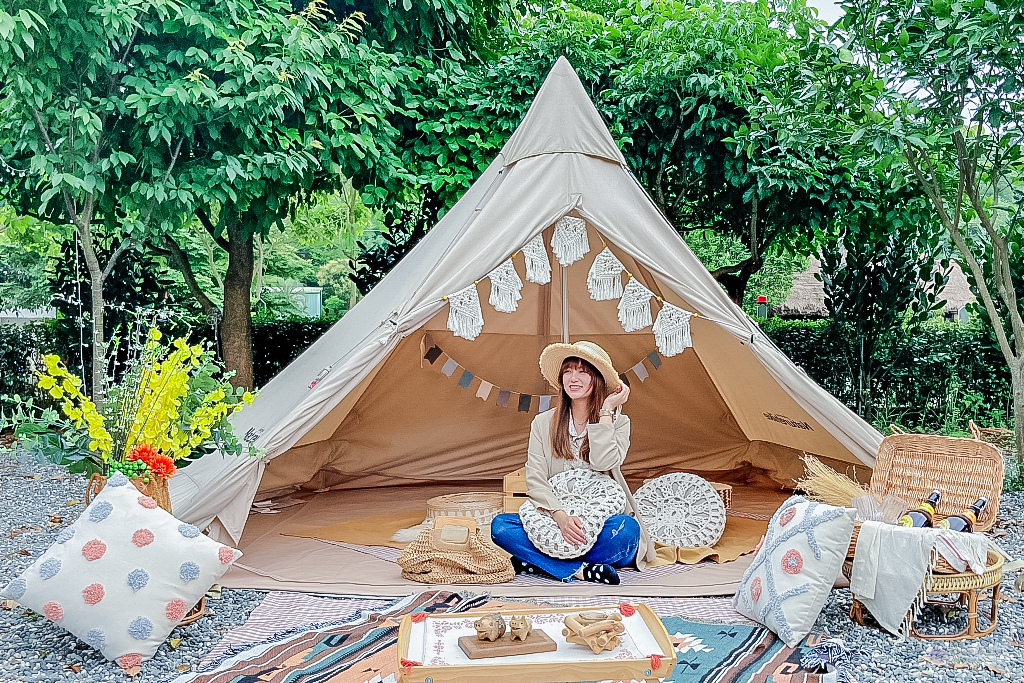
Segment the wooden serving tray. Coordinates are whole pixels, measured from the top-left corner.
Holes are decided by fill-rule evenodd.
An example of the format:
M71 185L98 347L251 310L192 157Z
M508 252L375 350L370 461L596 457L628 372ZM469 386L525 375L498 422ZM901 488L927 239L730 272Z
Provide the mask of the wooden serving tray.
M403 683L509 683L547 683L551 681L577 682L601 680L643 680L652 682L669 676L675 664L675 649L660 619L645 604L638 604L633 615L622 618L626 629L619 648L594 654L588 647L567 643L561 632L565 616L583 611L619 611L618 605L579 608L482 610L457 614L430 615L418 622L413 622L410 615L403 617L399 629L397 654ZM459 645L459 638L476 634L471 624L482 615L496 612L508 618L514 615L528 615L533 622L533 632L546 632L557 646L553 651L492 657L482 660L470 659Z

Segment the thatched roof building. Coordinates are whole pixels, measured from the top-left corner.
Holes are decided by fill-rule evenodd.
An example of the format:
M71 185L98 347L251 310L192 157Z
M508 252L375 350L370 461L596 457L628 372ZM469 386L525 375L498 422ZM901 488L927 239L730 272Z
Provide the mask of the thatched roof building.
M827 316L823 284L815 275L821 273L821 262L812 255L807 269L795 275L790 294L784 302L771 308L775 316L786 318L823 318ZM939 296L947 301L943 308L943 314L955 316L969 303L975 300L967 280L959 264L953 260L946 285Z

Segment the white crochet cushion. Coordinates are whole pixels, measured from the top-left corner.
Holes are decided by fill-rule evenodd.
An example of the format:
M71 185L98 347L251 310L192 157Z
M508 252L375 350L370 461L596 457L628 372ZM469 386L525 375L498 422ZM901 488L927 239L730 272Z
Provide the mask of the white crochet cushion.
M626 503L625 494L619 484L607 475L587 469L570 469L554 475L550 480L551 488L567 515L580 517L586 542L581 545L574 545L565 540L558 525L548 513L539 511L531 499L520 505L519 514L525 531L531 542L542 552L552 557L563 559L570 559L582 556L592 548L606 521L613 515L623 513Z
M699 476L687 473L671 473L656 478L644 484L634 496L639 515L643 521L651 538L660 543L685 548L712 547L722 536L726 523L726 511L723 501L711 484Z
M792 496L778 509L771 519L764 539L754 559L745 572L734 598L734 607L742 614L766 626L781 637L787 646L793 647L809 633L829 596L845 560L855 523L855 510L808 501L800 496Z
M168 634L242 553L202 535L197 527L181 522L136 489L122 473L115 473L77 521L59 532L56 542L19 576L0 591L0 597L12 599L50 619L127 669L153 656Z

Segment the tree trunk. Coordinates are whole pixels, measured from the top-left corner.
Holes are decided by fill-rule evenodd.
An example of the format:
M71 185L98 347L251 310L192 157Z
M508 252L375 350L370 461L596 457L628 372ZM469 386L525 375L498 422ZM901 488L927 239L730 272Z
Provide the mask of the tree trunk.
M252 235L246 235L240 215L226 221L226 230L229 242L227 270L224 279L224 303L221 324L221 339L226 369L236 372L230 381L233 386L253 389L251 293L254 269L254 253Z
M1021 362L1010 366L1013 397L1013 407L1015 427L1015 436L1016 456L1019 463L1024 463L1024 360Z
M98 269L90 267L92 322L92 399L100 416L104 414L103 404L105 396L105 388L104 384L106 352L105 354L104 319L103 276Z

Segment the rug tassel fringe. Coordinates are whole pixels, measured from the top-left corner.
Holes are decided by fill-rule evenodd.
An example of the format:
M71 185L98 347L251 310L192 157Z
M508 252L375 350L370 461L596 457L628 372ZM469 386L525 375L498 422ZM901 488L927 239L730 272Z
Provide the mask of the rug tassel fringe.
M515 269L512 258L510 258L489 274L491 285L491 290L489 298L489 302L498 312L511 313L515 312L522 297L520 292L523 287L523 283Z

